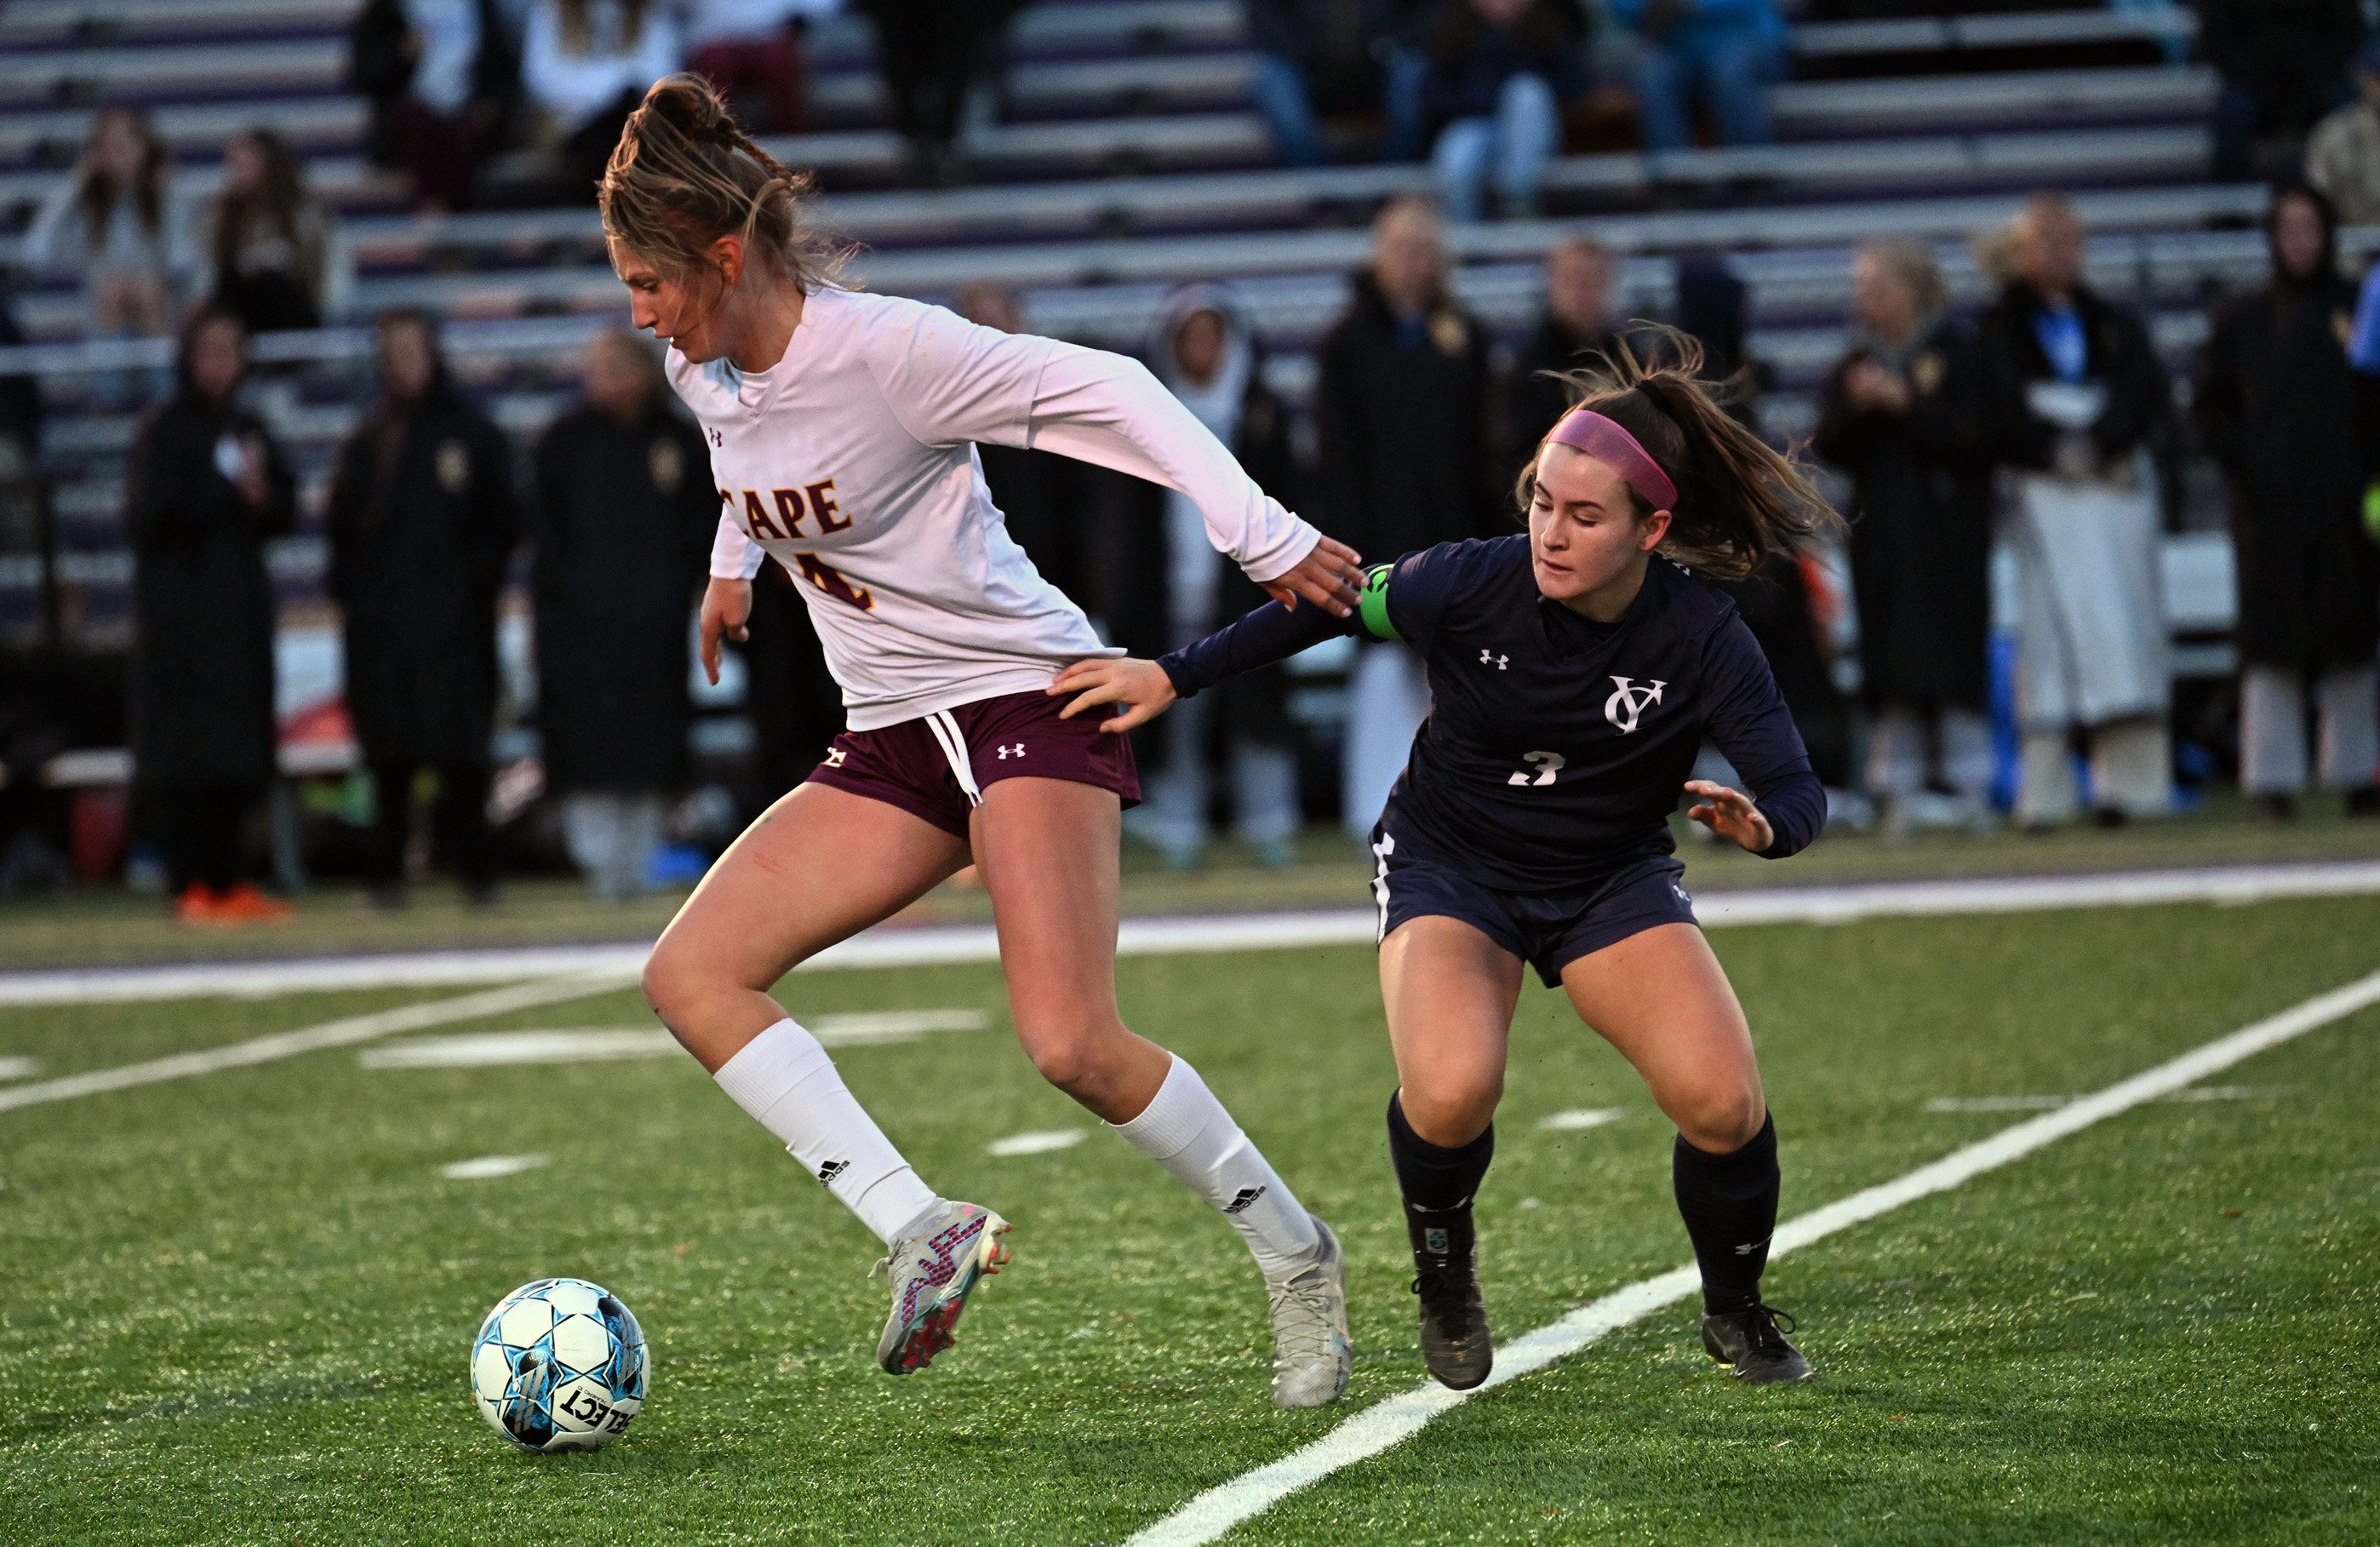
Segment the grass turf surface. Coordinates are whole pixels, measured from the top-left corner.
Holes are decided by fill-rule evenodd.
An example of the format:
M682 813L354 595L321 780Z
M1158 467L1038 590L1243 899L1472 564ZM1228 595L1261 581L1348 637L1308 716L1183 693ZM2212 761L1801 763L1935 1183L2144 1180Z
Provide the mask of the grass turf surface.
M795 1013L971 1005L995 1028L837 1054L849 1081L937 1187L1010 1214L1020 1260L985 1290L947 1361L905 1382L873 1370L875 1244L683 1059L474 1070L367 1071L346 1051L0 1115L0 1537L11 1541L645 1541L910 1542L979 1532L1028 1542L1109 1542L1421 1378L1378 1112L1392 1079L1366 951L1132 959L1120 968L1128 1017L1192 1060L1348 1247L1358 1368L1347 1404L1290 1415L1268 1406L1261 1293L1227 1228L1037 1078L1006 1037L997 973L974 968L803 975L782 991ZM1244 1527L1236 1541L2355 1541L2380 1536L2380 1417L2363 1349L2380 1328L2376 1012L2364 1012L2226 1074L2248 1099L2147 1106L1779 1262L1769 1294L1800 1315L1821 1380L1791 1392L1740 1389L1702 1358L1683 1305L1490 1396ZM1713 937L1751 1011L1784 1145L1788 1215L1896 1175L2022 1115L1925 1111L1929 1098L2087 1091L2371 969L2380 900L1735 929ZM1507 1337L1688 1255L1667 1193L1667 1131L1628 1069L1549 993L1524 998L1482 1225L1490 1307ZM586 1458L517 1456L470 1411L463 1359L484 1308L519 1281L566 1272L608 1285L640 1315L654 1348L654 1396L623 1442ZM0 1048L88 1067L295 1027L425 993L0 1011ZM624 993L447 1028L638 1025L644 1011ZM552 1165L497 1181L446 1182L447 1161L534 1151ZM1085 1130L1075 1150L994 1160L984 1145L1024 1128ZM1627 1117L1585 1133L1539 1130L1550 1112L1606 1105Z

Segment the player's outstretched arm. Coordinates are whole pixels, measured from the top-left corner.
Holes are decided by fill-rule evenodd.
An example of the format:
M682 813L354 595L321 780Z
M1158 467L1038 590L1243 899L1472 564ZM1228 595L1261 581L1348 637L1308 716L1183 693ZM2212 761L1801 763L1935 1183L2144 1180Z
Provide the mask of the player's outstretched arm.
M1124 712L1101 723L1100 730L1121 734L1150 721L1174 702L1179 695L1168 673L1155 662L1133 658L1094 658L1075 663L1059 675L1048 690L1052 697L1071 692L1076 695L1061 712L1061 718L1071 718L1087 710L1108 704L1123 704Z
M1703 798L1688 810L1688 816L1752 853L1763 853L1776 842L1772 825L1750 797L1712 780L1690 780L1683 787L1687 793Z

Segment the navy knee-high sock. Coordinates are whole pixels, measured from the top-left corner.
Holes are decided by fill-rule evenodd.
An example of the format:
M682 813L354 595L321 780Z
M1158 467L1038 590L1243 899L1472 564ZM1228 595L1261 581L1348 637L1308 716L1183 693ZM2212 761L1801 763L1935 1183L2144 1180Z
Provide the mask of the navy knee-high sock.
M1673 1185L1677 1204L1692 1240L1704 1284L1706 1309L1715 1312L1739 1311L1758 1303L1760 1283L1777 1221L1780 1178L1773 1116L1752 1139L1734 1151L1716 1155L1692 1146L1681 1134L1673 1147Z
M1492 1124L1474 1140L1456 1148L1440 1147L1419 1138L1407 1121L1398 1094L1392 1094L1388 1109L1387 1123L1392 1161L1405 1201L1417 1208L1440 1210L1468 1205L1489 1166L1495 1148Z

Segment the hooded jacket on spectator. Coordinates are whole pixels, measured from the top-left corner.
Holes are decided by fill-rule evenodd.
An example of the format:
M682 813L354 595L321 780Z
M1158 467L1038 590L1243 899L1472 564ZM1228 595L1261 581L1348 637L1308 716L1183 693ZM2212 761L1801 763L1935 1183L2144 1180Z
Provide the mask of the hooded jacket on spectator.
M2341 277L2327 245L2319 266L2306 280L2291 279L2276 260L2274 277L2265 287L2220 310L2199 373L2192 411L2203 443L2223 469L2229 492L2239 600L2237 637L2244 663L2314 672L2336 665L2368 664L2380 646L2380 555L2361 523L2362 494L2373 463L2354 411L2357 384L2345 348L2356 304L2355 287Z

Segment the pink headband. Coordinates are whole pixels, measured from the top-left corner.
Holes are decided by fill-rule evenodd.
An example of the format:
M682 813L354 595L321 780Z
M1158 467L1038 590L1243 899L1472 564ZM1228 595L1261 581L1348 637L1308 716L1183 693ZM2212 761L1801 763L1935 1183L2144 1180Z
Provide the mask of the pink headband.
M1677 497L1675 484L1639 442L1617 421L1582 407L1567 413L1547 436L1547 442L1563 444L1614 467L1630 487L1658 510L1673 509Z

